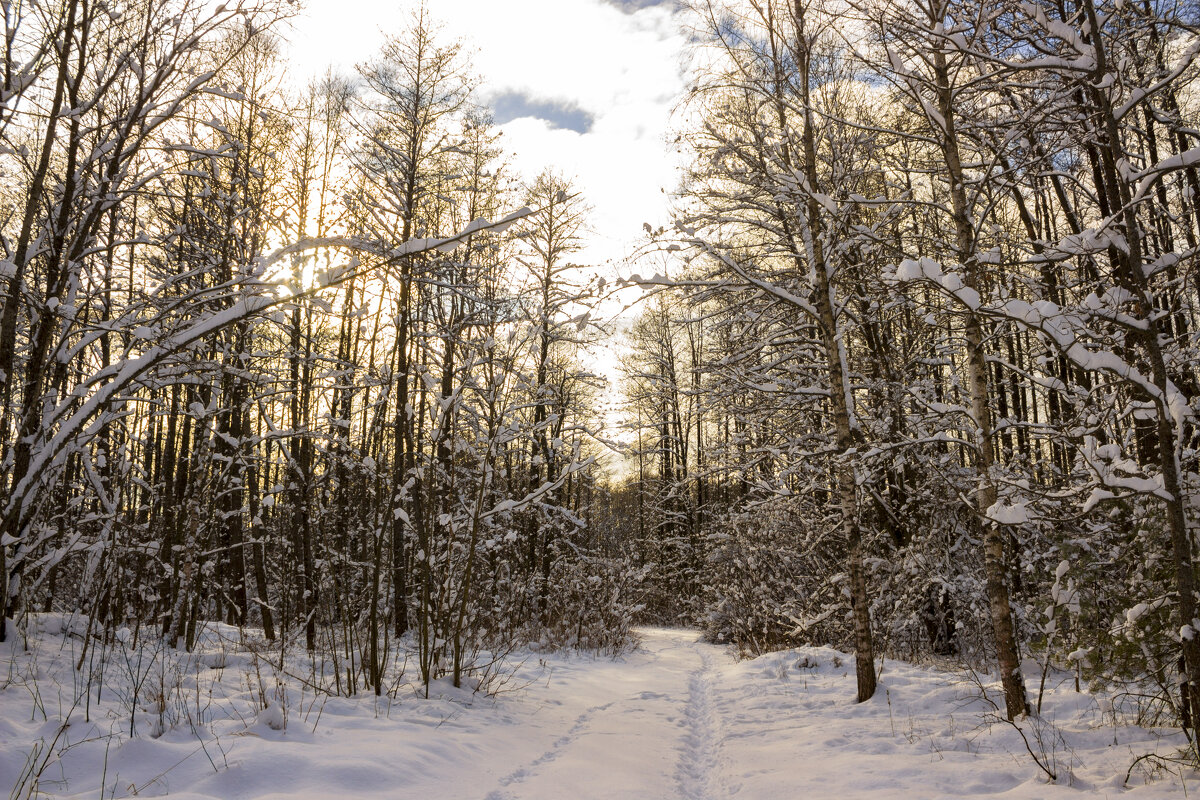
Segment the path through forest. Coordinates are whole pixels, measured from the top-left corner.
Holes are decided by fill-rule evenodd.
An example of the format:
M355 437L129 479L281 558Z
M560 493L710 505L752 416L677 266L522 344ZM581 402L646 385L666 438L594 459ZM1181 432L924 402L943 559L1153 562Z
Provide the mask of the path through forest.
M617 659L570 654L528 655L499 694L491 698L439 682L430 701L402 694L400 700L317 696L290 685L286 714L245 712L254 670L243 654L225 652L219 659L200 653L194 679L201 692L180 696L196 708L201 727L178 721L157 739L143 730L133 741L113 736L130 725L121 715L121 692L110 690L90 711L90 721L73 720L66 737L74 743L46 773L40 788L51 796L95 798L103 776L106 796L153 796L261 800L404 798L427 800L697 800L815 798L973 797L1044 798L1095 796L1174 797L1181 791L1178 779L1161 773L1152 783L1135 771L1130 792L1123 787L1126 770L1137 756L1150 751L1168 753L1179 744L1170 734L1110 723L1103 698L1075 693L1067 676L1051 680L1044 706L1046 725L1023 723L1031 745L1060 775L1055 785L1033 763L1016 729L992 718L978 687L962 675L891 661L883 664L879 694L866 704L854 704L853 658L826 648L801 648L738 662L726 648L700 642L693 631L644 629L639 649ZM19 707L23 695L15 683L0 694L0 785L7 785L23 762L29 744L56 727ZM35 668L47 678L58 666L56 639L47 639L33 653ZM53 708L62 698L42 697L43 707Z

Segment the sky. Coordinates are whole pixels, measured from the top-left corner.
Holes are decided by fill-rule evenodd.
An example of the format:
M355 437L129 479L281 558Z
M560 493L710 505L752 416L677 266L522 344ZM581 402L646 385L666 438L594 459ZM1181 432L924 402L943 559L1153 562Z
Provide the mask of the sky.
M677 187L677 159L668 143L672 111L684 88L684 33L672 0L427 0L432 18L442 24L445 40L460 39L480 80L474 100L492 108L514 169L528 179L549 166L574 179L592 210L587 246L576 258L609 278L640 271L623 261L645 240L644 223L656 228L668 223L670 193ZM402 32L418 0L308 0L305 13L294 22L290 60L299 83L324 72L329 65L347 73L377 52L385 34ZM609 379L602 403L608 437L625 438L617 426L621 401L619 379L623 345L618 337L584 356L587 368ZM626 323L638 309L625 307L638 293L634 289L605 304L601 315Z
M684 37L671 0L429 0L432 18L443 25L443 38L462 40L480 82L474 99L492 108L516 172L530 178L550 166L575 179L592 210L589 246L580 259L589 264L618 263L643 237L643 222L657 227L667 221L668 193L676 187L675 161L667 145L671 111L684 85L682 55ZM291 61L298 73L319 74L329 65L347 72L374 55L385 34L402 31L417 0L308 0L306 11L294 22Z

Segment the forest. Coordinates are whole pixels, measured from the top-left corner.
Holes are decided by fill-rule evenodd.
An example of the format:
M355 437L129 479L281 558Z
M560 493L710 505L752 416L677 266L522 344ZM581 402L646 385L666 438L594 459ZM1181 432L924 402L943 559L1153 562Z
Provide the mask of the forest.
M470 47L441 29L451 7L424 3L353 70L294 86L285 49L291 0L4 0L0 101L0 482L1 640L18 647L54 618L72 633L76 673L141 647L186 654L203 644L207 625L237 631L266 653L307 662L312 690L343 698L492 685L512 658L562 651L618 656L635 648L642 626L686 627L748 659L808 644L852 653L853 701L870 702L888 660L966 667L999 682L997 716L1015 722L1040 716L1048 675L1121 697L1121 714L1183 733L1177 763L1200 766L1200 551L1200 5L1160 0L692 0L674 11L687 33L686 91L674 108L671 145L681 162L670 219L648 222L626 263L585 263L593 209L585 186L562 170L518 175L471 66Z

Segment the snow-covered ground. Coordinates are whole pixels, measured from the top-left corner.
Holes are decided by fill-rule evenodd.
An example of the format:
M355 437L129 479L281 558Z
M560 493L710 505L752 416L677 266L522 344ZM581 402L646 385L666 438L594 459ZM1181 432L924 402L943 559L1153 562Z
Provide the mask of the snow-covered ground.
M854 705L852 659L827 648L801 648L739 663L723 648L698 642L694 631L643 629L640 649L620 658L530 654L494 698L438 683L430 701L402 688L396 701L367 695L349 699L315 693L294 675L283 695L268 664L212 638L197 658L159 659L150 671L123 657L109 661L99 699L94 690L72 710L71 723L53 745L63 715L79 695L70 662L80 656L80 640L44 624L31 653L0 652L0 789L17 784L36 744L46 764L38 786L43 795L79 798L150 796L185 798L394 798L508 800L583 798L785 798L984 797L1027 798L1092 797L1179 798L1200 776L1159 770L1152 780L1136 768L1126 789L1126 771L1137 757L1152 751L1169 756L1183 743L1178 734L1115 724L1108 700L1074 692L1071 681L1047 691L1042 725L1022 721L1029 744L1060 777L1055 784L1037 767L1016 729L994 719L977 685L962 675L887 660L875 699ZM141 702L131 705L132 686L141 679Z

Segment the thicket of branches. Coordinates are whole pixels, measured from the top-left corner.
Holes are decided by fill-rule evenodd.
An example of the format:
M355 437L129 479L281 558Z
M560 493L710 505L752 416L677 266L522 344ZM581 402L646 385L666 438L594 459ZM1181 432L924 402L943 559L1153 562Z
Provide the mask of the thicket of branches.
M284 0L231 3L73 0L3 5L5 71L0 78L0 531L5 639L39 610L80 614L91 641L192 647L202 622L216 619L320 655L336 692L383 691L396 648L412 649L419 681L465 680L482 651L524 642L620 649L633 619L692 622L751 653L808 640L854 648L860 700L874 694L878 653L951 656L998 669L1010 719L1034 707L1021 657L1096 679L1158 684L1154 700L1193 736L1200 718L1196 539L1200 197L1199 19L1194 5L1130 0L761 0L694 2L694 82L678 114L688 164L674 231L654 238L674 251L630 331L624 366L633 473L623 486L598 479L600 381L580 367L580 353L604 333L591 320L605 284L576 264L589 210L570 181L550 172L522 182L510 173L460 46L441 37L423 9L349 78L330 74L300 92L287 85L276 29L292 6Z
M700 621L714 637L756 651L814 638L856 648L860 700L875 690L874 652L955 654L999 669L1010 719L1029 708L1021 656L1093 677L1149 680L1186 730L1200 722L1200 648L1196 585L1198 355L1197 239L1200 234L1200 143L1195 99L1200 18L1193 4L1117 1L977 2L973 0L751 0L695 3L695 83L680 112L681 142L690 156L674 231L657 236L687 256L667 279L643 280L659 293L631 329L635 358L627 365L626 392L639 446L630 531L664 588L648 611Z
M464 679L481 650L530 641L616 650L627 641L631 603L623 566L588 528L596 488L593 402L597 382L577 366L576 353L597 331L585 316L596 289L573 263L588 210L569 181L550 172L523 184L510 174L486 112L471 102L472 77L460 46L440 36L424 8L350 79L330 74L300 92L286 83L277 29L292 4L273 0L235 3L75 0L4 4L5 67L0 118L4 262L0 341L0 423L5 637L17 635L30 611L82 613L92 636L191 647L204 620L260 627L266 641L296 641L324 655L337 692L384 691L384 669L401 636L411 633L420 680Z

